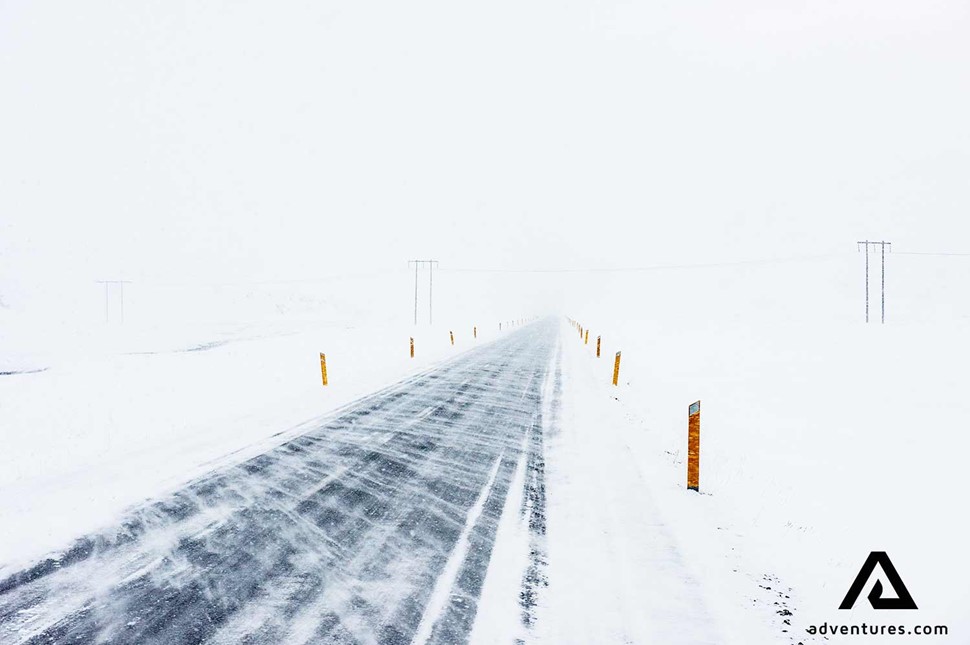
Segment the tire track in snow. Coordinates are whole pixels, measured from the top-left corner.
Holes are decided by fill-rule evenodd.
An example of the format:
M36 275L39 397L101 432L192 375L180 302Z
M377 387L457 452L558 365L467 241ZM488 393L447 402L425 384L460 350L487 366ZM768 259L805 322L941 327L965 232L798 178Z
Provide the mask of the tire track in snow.
M547 430L553 435L558 424L558 412L561 396L561 353L557 350L555 368L551 371L544 389L543 405L538 410L539 418L533 424L527 436L528 447L525 492L523 499L522 515L527 518L529 533L529 564L523 576L520 594L521 622L526 629L532 629L536 620L536 609L540 590L548 586L546 571L548 560L546 548L546 503L545 448L544 435Z
M457 579L462 565L469 553L471 533L475 527L487 501L492 492L499 469L502 464L502 455L496 461L489 478L478 499L467 515L465 526L437 582L425 609L420 623L412 642L416 644L422 644L429 641L436 622L444 610L451 596L451 591Z

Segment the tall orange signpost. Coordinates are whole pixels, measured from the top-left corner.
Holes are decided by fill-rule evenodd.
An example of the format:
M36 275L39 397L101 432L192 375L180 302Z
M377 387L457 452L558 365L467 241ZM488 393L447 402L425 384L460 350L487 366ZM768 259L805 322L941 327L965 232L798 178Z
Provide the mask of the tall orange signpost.
M687 486L689 490L699 491L699 467L700 445L700 400L689 406L688 445Z

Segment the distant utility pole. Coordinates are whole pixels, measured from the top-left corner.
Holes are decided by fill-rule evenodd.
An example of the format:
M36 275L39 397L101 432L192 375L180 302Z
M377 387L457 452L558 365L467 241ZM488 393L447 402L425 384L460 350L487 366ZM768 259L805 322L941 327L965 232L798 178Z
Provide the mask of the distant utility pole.
M427 265L429 269L429 326L433 321L433 303L432 299L433 289L433 270L438 264L438 260L409 260L408 263L409 268L413 262L415 269L415 291L414 314L414 324L417 325L418 309L418 271L420 266Z
M869 254L868 250L870 245L880 247L881 257L881 323L884 324L885 320L885 255L887 246L891 248L891 242L881 241L870 241L866 240L857 242L857 247L863 244L865 252L865 276L866 322L869 323Z
M96 282L105 285L105 305L106 323L110 322L109 305L109 289L111 285L119 285L120 305L120 322L124 323L123 284L132 282L125 280L101 280Z

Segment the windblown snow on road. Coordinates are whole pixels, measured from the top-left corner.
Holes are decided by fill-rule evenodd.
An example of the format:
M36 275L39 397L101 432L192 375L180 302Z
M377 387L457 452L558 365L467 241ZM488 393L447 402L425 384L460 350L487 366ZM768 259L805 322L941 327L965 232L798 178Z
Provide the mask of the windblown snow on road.
M130 512L117 527L80 538L68 550L0 580L0 642L218 643L315 642L407 643L412 641L454 643L468 640L501 515L518 462L542 465L543 456L523 453L542 449L541 434L543 385L557 349L558 321L542 321L353 404L311 430L259 456L201 477L173 494ZM525 480L543 475L540 468Z

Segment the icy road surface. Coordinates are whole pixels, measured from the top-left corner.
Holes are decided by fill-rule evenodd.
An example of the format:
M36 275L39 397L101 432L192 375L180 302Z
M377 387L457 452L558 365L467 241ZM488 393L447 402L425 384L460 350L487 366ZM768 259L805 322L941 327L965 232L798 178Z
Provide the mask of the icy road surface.
M542 389L557 353L558 321L542 321L367 398L320 422L320 426L252 459L204 476L168 497L133 511L115 528L81 538L62 554L0 580L0 643L292 643L315 642L356 643L464 642L469 636L503 507L518 463L527 464L522 508L533 531L543 532Z

